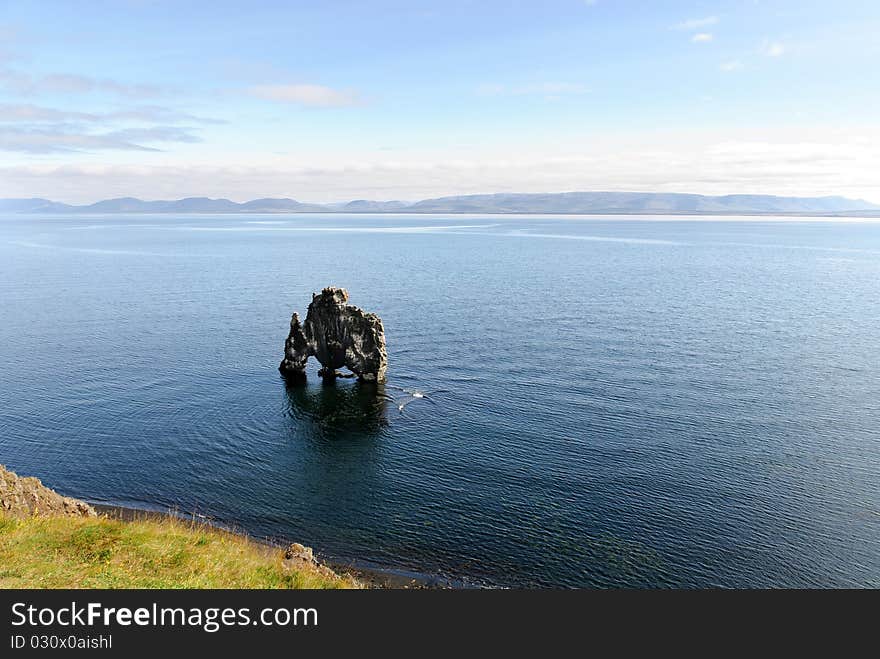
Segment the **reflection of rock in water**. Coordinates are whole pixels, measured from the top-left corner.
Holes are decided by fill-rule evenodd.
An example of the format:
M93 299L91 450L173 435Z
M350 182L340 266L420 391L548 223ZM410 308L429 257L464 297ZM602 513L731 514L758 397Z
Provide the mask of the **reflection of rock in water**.
M291 416L315 423L325 430L376 430L387 424L386 405L388 398L383 384L358 381L347 383L338 383L334 380L324 380L318 385L308 385L299 377L285 377L287 399Z

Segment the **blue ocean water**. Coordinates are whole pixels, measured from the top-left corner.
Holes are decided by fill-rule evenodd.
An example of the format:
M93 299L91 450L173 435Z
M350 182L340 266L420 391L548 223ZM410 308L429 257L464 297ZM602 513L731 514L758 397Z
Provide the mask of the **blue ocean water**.
M449 215L19 216L0 217L0 462L70 495L107 503L197 513L261 536L302 541L329 556L489 585L537 587L880 586L880 223L737 218L693 219ZM383 317L391 362L384 396L351 380L323 386L313 364L306 387L288 386L277 371L292 311L304 313L312 292L328 285L346 286L354 303Z

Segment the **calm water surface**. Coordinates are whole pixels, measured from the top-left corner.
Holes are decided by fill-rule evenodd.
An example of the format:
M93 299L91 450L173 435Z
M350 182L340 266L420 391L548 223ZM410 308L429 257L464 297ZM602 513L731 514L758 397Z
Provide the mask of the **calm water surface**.
M566 217L296 215L175 216L0 217L0 462L72 495L95 501L202 514L261 536L304 541L330 556L500 586L880 586L880 224L867 222L630 220ZM307 387L288 387L277 371L292 311L305 312L311 293L329 284L347 287L354 303L384 318L391 366L384 397L349 380L323 387L312 365ZM429 393L415 401L405 390Z

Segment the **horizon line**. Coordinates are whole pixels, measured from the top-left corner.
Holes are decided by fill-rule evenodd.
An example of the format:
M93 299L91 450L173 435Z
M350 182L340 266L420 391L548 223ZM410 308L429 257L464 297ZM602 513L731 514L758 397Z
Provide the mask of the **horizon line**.
M238 205L242 205L260 201L287 201L305 205L328 207L359 202L383 204L397 203L411 205L431 201L480 197L495 197L507 195L526 196L558 196L579 194L677 196L709 199L746 198L809 200L837 199L855 202L862 202L876 208L879 204L868 199L849 197L839 194L827 194L806 196L760 193L736 193L708 194L688 192L662 192L651 190L598 190L586 189L545 192L523 192L515 191L448 194L411 200L403 199L380 199L360 197L336 201L310 201L287 196L262 196L238 201L225 197L214 197L206 195L192 195L175 198L145 198L129 195L100 198L94 201L85 203L73 203L40 196L16 197L0 197L0 201L43 201L75 208L84 208L101 203L128 200L146 203L171 203L194 200L201 200L215 202L227 202ZM875 208L863 208L862 210L878 210Z

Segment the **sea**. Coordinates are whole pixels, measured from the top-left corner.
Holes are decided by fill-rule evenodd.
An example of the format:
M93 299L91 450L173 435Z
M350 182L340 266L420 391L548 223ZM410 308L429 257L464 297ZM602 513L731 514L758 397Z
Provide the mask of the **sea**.
M499 588L626 588L880 587L880 222L852 219L624 216L290 214L286 215L7 215L0 217L0 463L69 495L108 505L176 512L277 542L300 541L331 562L418 576L431 583ZM305 385L285 381L277 370L293 311L304 316L313 293L327 286L345 287L353 304L379 315L385 324L389 361L387 382L378 387L347 379L323 384L312 359Z

